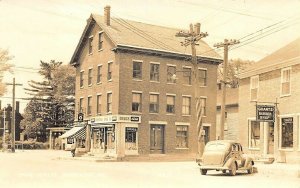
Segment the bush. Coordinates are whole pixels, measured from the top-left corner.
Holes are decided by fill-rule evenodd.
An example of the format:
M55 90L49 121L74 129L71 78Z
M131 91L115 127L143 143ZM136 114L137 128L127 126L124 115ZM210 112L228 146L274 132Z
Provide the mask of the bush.
M19 141L16 141L16 145L18 145L18 149L22 149L22 143L23 145L23 149L47 149L49 148L49 144L47 143L32 141L24 141L23 143Z

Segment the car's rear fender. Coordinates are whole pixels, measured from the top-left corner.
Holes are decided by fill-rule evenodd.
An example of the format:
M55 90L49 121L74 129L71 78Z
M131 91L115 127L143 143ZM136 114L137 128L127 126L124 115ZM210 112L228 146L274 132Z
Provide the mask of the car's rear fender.
M254 163L254 162L252 158L250 157L246 157L246 158L245 162L244 167L247 168L250 166L250 163L253 167Z
M229 170L231 167L232 163L234 163L238 169L238 166L234 158L231 158L227 160L223 166L228 168Z

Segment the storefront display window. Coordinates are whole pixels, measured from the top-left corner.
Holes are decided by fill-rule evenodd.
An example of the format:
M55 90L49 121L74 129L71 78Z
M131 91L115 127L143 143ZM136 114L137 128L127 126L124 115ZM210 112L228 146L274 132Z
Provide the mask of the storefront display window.
M259 148L260 142L260 122L256 121L251 121L250 124L250 134L249 139L250 137L249 143L249 147L254 148Z
M176 147L179 148L188 148L188 126L178 125L176 128Z
M133 127L126 127L125 132L125 146L127 150L136 150L137 148L137 128Z
M288 117L286 118L282 118L281 121L282 122L281 129L281 147L284 148L292 148L293 146L293 119L292 117Z

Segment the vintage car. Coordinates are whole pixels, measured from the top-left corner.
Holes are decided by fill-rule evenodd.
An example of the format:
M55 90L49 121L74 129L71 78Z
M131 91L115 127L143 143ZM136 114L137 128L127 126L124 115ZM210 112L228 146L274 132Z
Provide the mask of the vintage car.
M200 171L202 175L206 175L208 170L215 170L224 172L229 171L229 174L233 176L236 175L236 170L246 170L249 174L253 173L253 168L254 162L252 158L243 153L241 144L233 141L227 140L218 140L214 141L211 141L206 144L202 158L196 160L196 161L200 167Z

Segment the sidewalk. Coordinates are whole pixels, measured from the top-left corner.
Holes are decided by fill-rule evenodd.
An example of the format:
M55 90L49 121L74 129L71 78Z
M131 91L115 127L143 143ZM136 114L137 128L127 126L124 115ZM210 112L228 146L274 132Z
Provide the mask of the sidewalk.
M254 166L257 168L257 172L260 173L264 174L268 176L276 176L287 177L300 178L300 164L295 164L281 163L275 162L271 164L265 164L257 162L256 162Z

